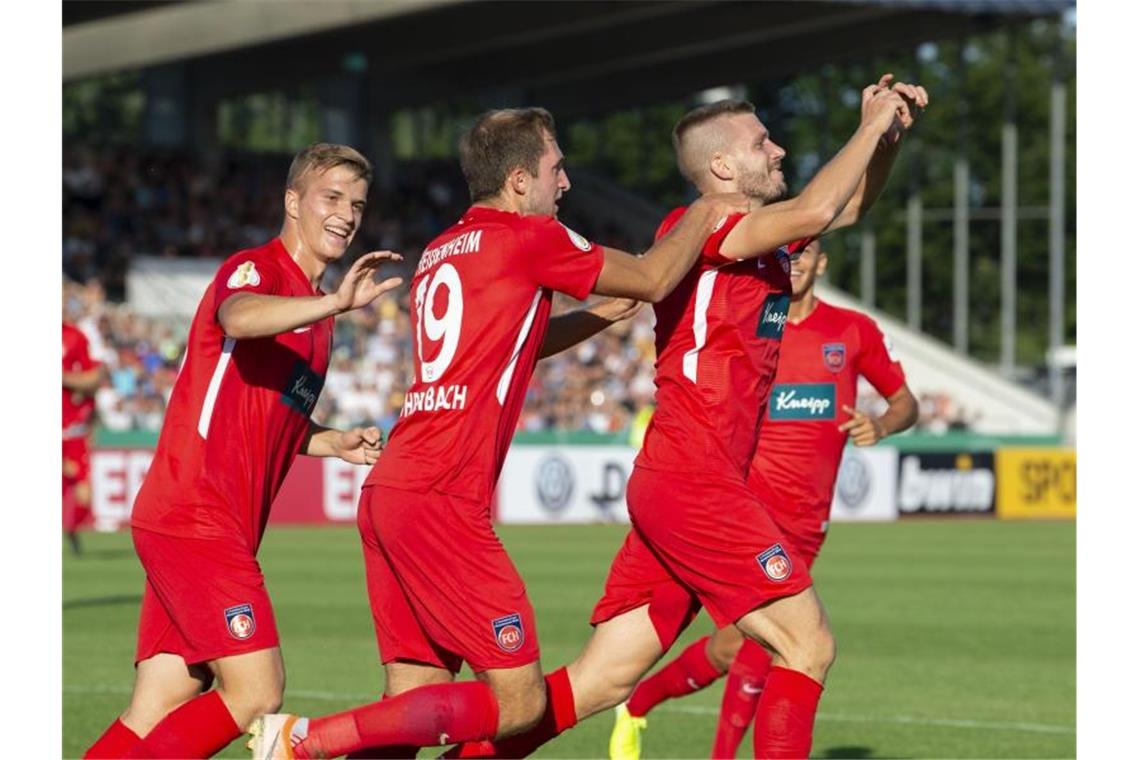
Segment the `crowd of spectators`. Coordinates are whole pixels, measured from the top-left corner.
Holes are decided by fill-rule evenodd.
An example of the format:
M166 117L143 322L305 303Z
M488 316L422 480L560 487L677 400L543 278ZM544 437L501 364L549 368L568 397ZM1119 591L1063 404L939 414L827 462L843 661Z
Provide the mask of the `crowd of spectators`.
M194 160L176 153L146 153L131 149L67 147L64 156L63 183L64 235L63 243L64 317L88 334L94 356L108 368L108 379L95 397L99 424L114 431L159 429L184 348L188 321L145 318L125 305L125 274L132 256L221 258L274 237L280 226L282 184L287 162L256 159ZM519 423L521 431L620 433L643 425L653 404L653 311L646 306L635 317L558 356L540 362L530 384ZM314 416L321 423L339 427L374 423L388 431L399 415L412 368L408 292L337 319L330 368ZM373 247L404 252L406 280L423 245L460 215L469 200L453 167L407 167L392 193L374 191L352 254ZM966 418L945 394L921 394L919 429L937 433L967 426ZM616 247L635 247L615 229L594 230L580 220L571 221L583 234ZM554 313L578 307L569 297L557 296ZM881 401L872 393L859 403L870 408Z

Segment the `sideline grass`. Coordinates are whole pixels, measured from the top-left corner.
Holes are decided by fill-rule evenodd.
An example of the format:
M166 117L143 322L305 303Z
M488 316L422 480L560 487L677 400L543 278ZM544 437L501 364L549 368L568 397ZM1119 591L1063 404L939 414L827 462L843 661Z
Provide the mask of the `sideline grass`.
M1075 524L942 520L835 526L813 574L839 641L839 654L820 707L812 756L831 758L1046 758L1075 756ZM318 715L352 706L382 688L355 531L350 528L271 528L262 548L262 561L276 609L289 676L285 710ZM127 534L85 536L85 556L63 558L63 757L78 757L125 705L133 676L132 659L142 574ZM545 666L551 669L573 657L590 632L586 621L625 529L618 526L532 527L502 527L499 532L525 578L536 610ZM718 683L703 692L662 706L650 716L644 758L707 757L721 693ZM611 723L608 714L588 721L542 749L537 757L604 757ZM712 624L702 615L677 646L704 635ZM221 753L223 757L248 757L240 740ZM740 756L750 756L751 740L746 736Z

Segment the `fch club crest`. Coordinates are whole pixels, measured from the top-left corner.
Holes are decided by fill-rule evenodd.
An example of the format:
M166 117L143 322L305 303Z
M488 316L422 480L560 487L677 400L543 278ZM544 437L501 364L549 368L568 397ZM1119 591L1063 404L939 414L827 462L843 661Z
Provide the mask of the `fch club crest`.
M247 603L225 609L224 614L228 631L235 639L244 640L252 636L256 630L256 624L251 605Z
M520 614L513 613L493 620L492 625L497 645L505 652L514 652L521 648L525 640L525 636Z
M845 343L829 343L822 346L823 361L828 370L834 373L841 371L845 365L846 357L846 350Z
M765 574L773 581L780 582L785 580L792 574L792 561L780 544L776 544L757 556L757 560Z

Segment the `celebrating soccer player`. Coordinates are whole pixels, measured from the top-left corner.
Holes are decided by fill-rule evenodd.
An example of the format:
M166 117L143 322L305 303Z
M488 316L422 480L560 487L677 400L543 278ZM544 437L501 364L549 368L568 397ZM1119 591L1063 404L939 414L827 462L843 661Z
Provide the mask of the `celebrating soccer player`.
M865 447L912 426L917 417L917 402L907 386L901 366L873 320L858 312L832 306L815 297L814 284L828 264L819 242L813 240L791 264L792 293L775 379L761 424L760 440L747 480L788 543L784 546L811 568L826 536L833 490L846 440ZM655 675L639 684L625 704L617 706L609 756L615 760L636 760L640 755L640 733L649 711L662 701L693 693L728 673L712 758L734 758L742 736L753 719L772 660L767 651L730 624L692 644ZM875 418L855 409L858 377L865 377L886 400L889 407Z
M134 504L131 535L146 575L136 651L136 680L128 708L87 751L86 757L209 757L240 735L257 715L277 709L282 699L284 672L274 615L256 556L272 503L296 455L335 456L357 464L373 464L382 446L377 428L342 431L320 427L309 418L322 387L329 358L334 316L369 304L401 283L400 278L375 281L377 266L399 255L384 251L367 253L352 265L336 292L325 294L317 287L328 265L344 255L360 225L371 178L371 164L349 146L318 143L298 152L289 170L284 197L285 218L280 236L262 246L237 253L223 263L198 306L153 461Z
M493 493L537 358L586 338L610 322L601 315L579 312L548 320L554 289L583 299L589 292L655 302L663 300L689 270L718 221L749 208L743 194L714 195L695 203L671 231L640 258L592 243L555 220L559 200L570 188L551 115L541 108L498 110L481 115L460 142L460 161L474 203L459 221L427 245L411 283L414 379L389 443L364 485L358 512L369 594L382 662L387 676L384 700L321 719L269 714L254 726L254 757L332 757L371 748L367 756L413 757L418 747L507 736L533 726L542 714L545 694L534 616L522 579L495 534L489 514ZM453 683L463 661L478 674L475 682ZM620 317L628 306L616 301L609 317Z
M547 676L548 708L536 728L503 742L461 745L452 756L522 757L582 719L619 704L704 606L719 628L731 625L773 651L773 662L757 713L758 756L804 758L809 753L816 706L835 652L833 638L804 561L789 544L747 480L764 405L770 393L791 294L789 256L816 237L856 222L880 193L896 155L901 134L914 123L914 109L927 104L924 90L902 83L892 86L887 75L863 91L860 126L841 151L808 183L800 197L780 202L787 189L779 166L786 152L774 143L748 103L726 100L696 109L681 119L673 133L679 168L703 195L734 190L748 194L755 209L730 218L703 241L701 256L680 286L656 307L658 406L627 489L632 529L612 565L604 593L593 614L594 633L577 660ZM666 233L680 213L678 209L665 219L658 233Z

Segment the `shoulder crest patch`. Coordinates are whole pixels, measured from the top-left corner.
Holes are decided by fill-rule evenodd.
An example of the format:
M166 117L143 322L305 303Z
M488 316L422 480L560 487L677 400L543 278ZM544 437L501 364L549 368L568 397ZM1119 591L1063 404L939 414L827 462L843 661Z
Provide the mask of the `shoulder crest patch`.
M227 286L232 289L237 289L248 285L255 287L260 284L260 276L253 261L247 261L236 268L227 281Z
M589 251L591 247L591 243L584 237L560 222L558 223L563 227L572 243L578 248L583 251Z

